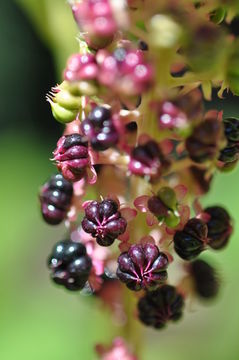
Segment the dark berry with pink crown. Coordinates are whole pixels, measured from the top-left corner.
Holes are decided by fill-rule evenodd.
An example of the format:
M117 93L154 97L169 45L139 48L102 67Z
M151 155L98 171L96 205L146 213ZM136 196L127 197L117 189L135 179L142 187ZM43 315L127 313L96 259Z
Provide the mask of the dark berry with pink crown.
M69 181L77 181L83 178L86 174L87 166L89 165L88 144L87 140L82 135L78 134L72 134L63 136L59 139L57 143L57 147L53 153L54 157L53 160L56 161L57 167L64 177L66 179Z
M176 252L182 259L187 260L191 260L198 256L205 248L207 237L208 229L206 224L202 220L195 218L189 220L181 231L176 231L173 240L174 244L174 248Z
M92 263L90 257L86 253L86 249L84 245L80 243L74 242L70 240L64 240L55 244L49 257L48 262L48 266L51 271L51 277L54 282L59 285L63 286L67 289L73 291L81 290L85 285L87 281L92 267Z
M106 108L102 106L96 106L90 113L88 117L81 123L81 129L84 134L88 139L91 144L92 148L97 151L102 151L107 149L117 144L119 139L119 135L113 121L112 116L110 109Z
M180 319L182 316L184 305L184 300L181 294L179 294L176 288L172 286L168 285L164 285L156 290L151 292L147 292L138 302L138 308L139 318L145 325L153 327L157 329L164 328L169 321L173 321L174 322Z
M82 221L82 227L85 232L89 233L96 238L97 243L102 246L110 246L118 236L124 233L126 229L127 222L121 215L118 204L114 200L110 199L106 199L100 202L94 200L88 204L85 209L85 216Z
M68 210L70 206L73 194L73 189L72 184L68 181L60 174L56 174L51 177L49 181L44 184L40 191L39 197L40 199L42 216L47 223L52 225L56 225L62 222L66 216Z
M131 290L138 291L142 289L153 290L166 281L167 277L168 258L164 253L160 252L157 246L149 243L143 245L137 244L130 247L128 251L121 254L118 259L118 264L117 275L120 280Z

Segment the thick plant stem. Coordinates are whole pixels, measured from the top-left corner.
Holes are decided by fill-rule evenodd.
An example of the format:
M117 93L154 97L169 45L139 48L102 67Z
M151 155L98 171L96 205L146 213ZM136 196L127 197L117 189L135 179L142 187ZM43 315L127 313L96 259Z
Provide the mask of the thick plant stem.
M143 341L143 337L142 335L143 329L138 318L137 317L136 308L137 310L137 302L138 300L134 293L129 290L125 287L124 288L124 292L123 296L124 302L124 307L127 320L123 328L122 329L122 335L126 340L132 347L135 355L136 355L138 359L140 359L142 355Z

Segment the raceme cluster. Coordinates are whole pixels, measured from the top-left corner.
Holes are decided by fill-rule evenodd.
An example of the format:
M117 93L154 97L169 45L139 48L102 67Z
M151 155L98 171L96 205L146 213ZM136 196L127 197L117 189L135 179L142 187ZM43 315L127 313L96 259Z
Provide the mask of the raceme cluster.
M64 133L57 142L52 159L59 172L52 176L40 190L41 211L45 221L52 225L65 224L68 234L53 247L48 263L52 280L69 291L81 290L92 294L96 302L102 300L125 329L133 320L159 330L181 318L189 298L212 299L219 293L220 281L215 268L198 256L206 250L217 252L226 247L233 231L233 221L228 211L218 204L203 208L198 199L210 191L214 176L234 169L239 159L239 121L236 116L226 117L221 109L205 109L204 100L210 101L214 90L222 99L229 90L235 95L239 95L239 44L232 14L238 12L235 4L226 5L226 1L206 1L116 0L70 0L69 4L79 31L78 38L79 52L70 56L63 72L63 82L52 88L47 97L55 119L65 125ZM137 360L140 354L135 344L127 344L122 338L116 338L111 347L97 346L97 354L103 360ZM183 274L178 284L171 285L167 278L173 261ZM131 301L136 314L128 313L123 306Z

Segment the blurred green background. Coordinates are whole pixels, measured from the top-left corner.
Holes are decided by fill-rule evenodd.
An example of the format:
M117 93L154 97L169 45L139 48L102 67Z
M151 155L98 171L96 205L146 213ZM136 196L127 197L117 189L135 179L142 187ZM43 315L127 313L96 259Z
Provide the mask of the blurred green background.
M39 186L54 171L54 167L48 159L62 130L52 117L49 106L45 100L45 95L52 85L60 80L60 74L66 59L71 52L77 50L77 44L74 38L77 31L71 16L70 10L64 0L22 0L17 2L9 1L0 3L0 33L1 45L0 68L0 130L1 198L0 287L0 360L7 360L84 360L95 359L93 349L95 342L109 342L113 332L117 333L117 328L111 328L110 315L94 302L92 298L73 295L53 286L48 277L48 272L45 265L47 255L55 241L61 239L64 231L62 227L52 228L44 224L39 213L37 194ZM235 221L235 231L229 247L224 251L215 254L211 252L207 257L213 259L219 268L223 283L221 296L216 303L208 307L194 303L189 309L183 321L177 325L171 325L164 332L145 331L146 344L141 360L173 359L182 360L234 360L239 359L239 287L238 283L239 265L238 257L239 249L239 195L238 191L239 169L229 174L217 174L211 192L204 200L204 204L224 204L233 216ZM223 104L226 115L238 115L239 109L238 99L228 98ZM218 100L216 106L221 110L222 102Z

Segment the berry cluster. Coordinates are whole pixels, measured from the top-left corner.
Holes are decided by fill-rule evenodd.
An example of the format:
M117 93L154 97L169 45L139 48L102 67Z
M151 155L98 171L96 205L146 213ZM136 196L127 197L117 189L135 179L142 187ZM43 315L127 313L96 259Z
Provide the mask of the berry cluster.
M67 126L53 153L53 159L60 173L53 176L41 189L40 200L43 217L49 224L56 225L66 219L69 240L59 241L53 249L48 264L53 281L70 290L83 290L96 295L93 299L101 299L117 319L118 323L124 323L128 334L133 318L124 309L125 304L138 309L137 317L144 324L161 330L170 321L176 321L182 317L185 301L187 297L209 299L217 295L220 283L217 273L211 265L197 257L207 249L218 250L228 245L233 229L231 214L220 205L201 207L199 198L210 191L214 174L235 168L239 158L239 120L235 117L224 116L222 111L213 110L205 111L204 100L211 100L212 87L217 87L219 96L223 96L225 90L230 89L234 95L239 95L239 79L238 74L239 58L237 32L227 33L224 27L233 28L233 8L224 1L220 8L214 1L188 2L183 10L178 1L104 0L69 0L73 15L79 28L79 52L72 55L67 62L63 75L63 82L52 89L48 96L54 118ZM113 342L112 348L98 347L101 359L136 359L122 339ZM171 285L171 264L174 260L178 272L187 273L181 280Z

